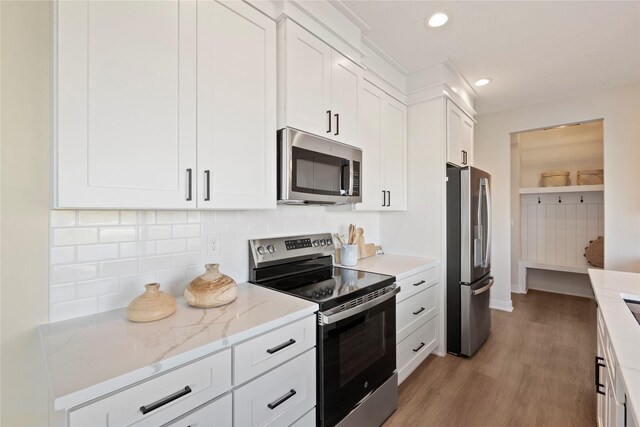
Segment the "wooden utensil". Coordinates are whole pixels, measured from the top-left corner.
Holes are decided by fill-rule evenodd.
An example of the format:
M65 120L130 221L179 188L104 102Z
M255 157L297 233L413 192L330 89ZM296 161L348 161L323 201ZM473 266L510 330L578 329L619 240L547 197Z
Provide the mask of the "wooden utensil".
M349 225L348 234L348 244L354 244L355 242L355 226L352 224Z
M359 236L357 239L358 251L358 259L362 259L367 257L366 252L365 245L365 241L363 236Z

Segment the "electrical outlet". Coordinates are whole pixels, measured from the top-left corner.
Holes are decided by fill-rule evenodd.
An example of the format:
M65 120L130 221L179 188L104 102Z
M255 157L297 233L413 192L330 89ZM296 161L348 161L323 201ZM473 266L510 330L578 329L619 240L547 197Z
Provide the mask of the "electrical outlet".
M220 250L220 240L218 235L209 235L207 238L207 255L209 256L218 255Z

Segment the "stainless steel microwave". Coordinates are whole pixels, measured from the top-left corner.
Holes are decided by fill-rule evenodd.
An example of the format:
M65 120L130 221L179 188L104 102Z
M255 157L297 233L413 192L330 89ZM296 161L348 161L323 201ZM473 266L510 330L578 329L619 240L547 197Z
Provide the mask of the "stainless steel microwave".
M362 168L362 150L290 128L283 128L277 133L278 171L277 181L278 189L278 204L321 204L328 205L354 203L362 202L360 177Z

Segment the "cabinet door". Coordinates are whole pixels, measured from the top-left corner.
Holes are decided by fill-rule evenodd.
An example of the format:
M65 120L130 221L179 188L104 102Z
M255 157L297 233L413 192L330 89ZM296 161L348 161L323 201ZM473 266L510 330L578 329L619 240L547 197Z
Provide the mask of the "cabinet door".
M607 427L608 415L607 411L608 403L607 395L608 391L606 385L605 379L607 376L606 367L600 367L596 364L600 360L606 365L604 361L604 352L603 337L598 327L597 336L597 343L596 356L601 359L596 359L596 363L595 369L598 370L596 377L600 379L600 384L605 385L601 387L596 386L596 391L600 391L604 394L597 393L597 427Z
M190 182L196 168L195 111L196 93L195 46L196 5L190 2L167 1L161 2L129 1L124 2L102 1L57 2L56 27L56 82L55 113L57 124L55 159L56 187L54 203L56 207L81 208L195 208L194 182Z
M379 89L369 83L365 82L362 88L360 99L361 142L363 151L362 170L362 203L354 205L356 210L383 210L386 204L386 194L382 186L383 168L380 153L380 122L384 93Z
M447 129L446 133L447 143L447 162L460 166L463 166L461 135L461 126L463 114L458 107L447 99L447 106L446 123Z
M327 45L289 19L286 20L285 46L286 53L284 82L285 90L284 102L285 114L285 125L291 127L318 135L328 137L335 132L332 122L333 118L331 111L331 59L332 49Z
M198 207L224 209L276 208L276 131L275 127L276 97L276 28L274 22L243 2L220 2L212 0L199 0L198 5L198 124Z
M354 63L336 51L332 51L331 98L331 108L333 120L333 132L331 138L350 145L360 146L358 113L360 90L362 79L362 69Z
M387 192L387 202L388 210L406 210L407 206L407 171L406 106L386 94L382 106L381 123L380 132L381 138L382 156L384 164L384 188Z
M473 149L474 127L474 121L465 114L462 114L461 119L461 128L460 132L461 138L462 162L464 166L465 165L473 166Z

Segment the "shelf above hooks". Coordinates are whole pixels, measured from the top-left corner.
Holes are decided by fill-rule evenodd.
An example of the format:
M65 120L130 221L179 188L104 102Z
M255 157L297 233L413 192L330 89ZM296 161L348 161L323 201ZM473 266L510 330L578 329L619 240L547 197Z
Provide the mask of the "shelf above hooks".
M587 185L573 186L551 187L539 187L519 188L519 194L537 194L560 193L574 193L589 192L604 191L604 184L600 185Z

